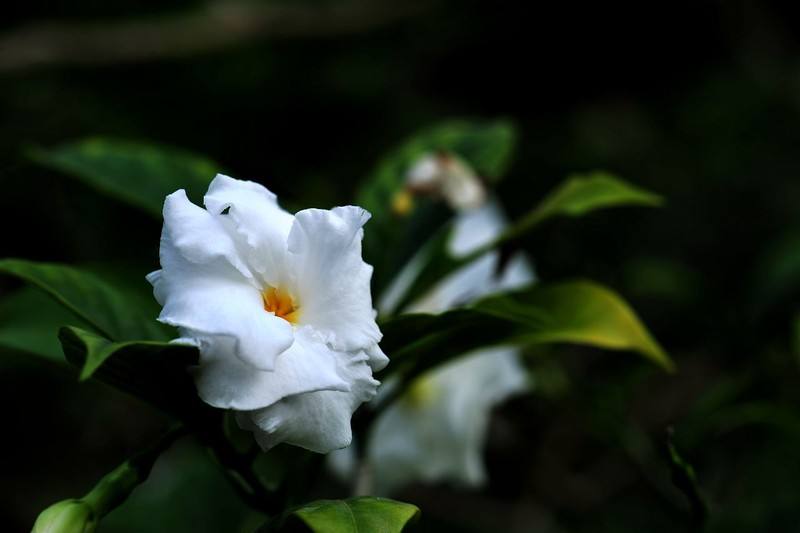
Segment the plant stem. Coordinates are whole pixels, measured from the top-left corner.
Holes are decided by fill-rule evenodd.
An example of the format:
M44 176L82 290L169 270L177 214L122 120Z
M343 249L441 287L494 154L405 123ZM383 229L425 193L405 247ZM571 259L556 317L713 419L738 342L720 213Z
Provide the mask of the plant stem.
M97 518L101 518L123 503L137 486L146 481L157 458L177 440L187 434L188 430L183 426L176 426L165 433L155 444L127 460L101 479L97 484L82 500L96 512Z

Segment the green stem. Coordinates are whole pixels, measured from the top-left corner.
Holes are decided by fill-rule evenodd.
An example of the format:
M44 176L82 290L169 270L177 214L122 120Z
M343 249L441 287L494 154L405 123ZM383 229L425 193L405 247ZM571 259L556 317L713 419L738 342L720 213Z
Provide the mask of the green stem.
M178 439L187 434L187 430L181 425L166 432L157 443L149 448L129 459L101 479L98 483L82 500L94 510L98 519L104 516L124 502L136 487L147 479L157 458Z

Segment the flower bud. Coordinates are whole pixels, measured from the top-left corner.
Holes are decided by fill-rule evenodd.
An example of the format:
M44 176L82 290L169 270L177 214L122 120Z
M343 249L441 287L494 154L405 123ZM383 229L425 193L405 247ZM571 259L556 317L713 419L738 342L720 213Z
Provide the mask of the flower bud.
M95 531L97 526L97 520L94 512L88 504L79 499L70 499L55 503L40 513L32 529L32 533L91 533Z
M427 194L443 198L455 211L463 211L477 208L484 204L487 197L487 193L483 184L478 176L468 163L457 156L446 152L427 154L419 158L410 168L406 177L406 187L410 192L420 194Z

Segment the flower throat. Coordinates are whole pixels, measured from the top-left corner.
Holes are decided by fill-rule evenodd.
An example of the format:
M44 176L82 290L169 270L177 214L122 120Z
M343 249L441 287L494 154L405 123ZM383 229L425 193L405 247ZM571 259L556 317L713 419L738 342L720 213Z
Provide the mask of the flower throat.
M274 313L277 316L295 325L299 318L299 306L295 305L294 301L289 293L280 289L269 287L262 292L262 298L265 311Z

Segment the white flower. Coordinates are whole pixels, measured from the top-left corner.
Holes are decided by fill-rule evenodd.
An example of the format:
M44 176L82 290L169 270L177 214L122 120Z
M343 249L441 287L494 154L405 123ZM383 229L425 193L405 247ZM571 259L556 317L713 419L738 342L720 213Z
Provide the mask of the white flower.
M259 184L217 174L204 198L206 210L191 203L182 189L166 197L160 252L161 269L147 276L162 307L159 321L178 327L181 342L198 346L201 357L194 374L200 398L214 407L236 410L240 426L253 431L263 449L285 442L323 453L349 445L351 438L350 419L355 408L374 397L378 383L371 375L389 362L378 346L381 334L375 320L370 291L372 268L361 259L362 227L370 214L354 205L330 210L306 209L292 215L279 207L275 195Z
M415 380L407 392L383 412L370 429L367 452L374 489L377 494L387 494L407 484L418 481L429 483L446 481L465 486L476 486L482 484L486 478L482 455L492 409L511 395L525 390L528 384L526 375L518 360L517 350L511 346L479 350L441 366Z
M481 206L486 200L486 190L474 170L466 163L453 154L443 153L431 153L419 158L409 170L406 181L407 188L413 192L429 193L443 197L452 208L456 210L472 209Z
M522 392L530 386L527 374L519 361L518 349L510 345L474 351L424 374L413 382L404 396L386 408L371 428L365 454L369 465L368 474L376 494L388 494L404 485L417 481L432 483L446 481L468 486L477 486L486 479L482 455L492 409L513 394ZM498 274L499 253L489 252L447 277L408 307L410 311L437 313L493 293L521 287L535 281L533 270L523 254L516 254ZM465 256L497 237L507 224L501 210L495 203L489 202L479 208L461 213L456 220L450 251L455 256ZM341 476L352 475L353 459L351 450L341 450L331 456L331 465Z

